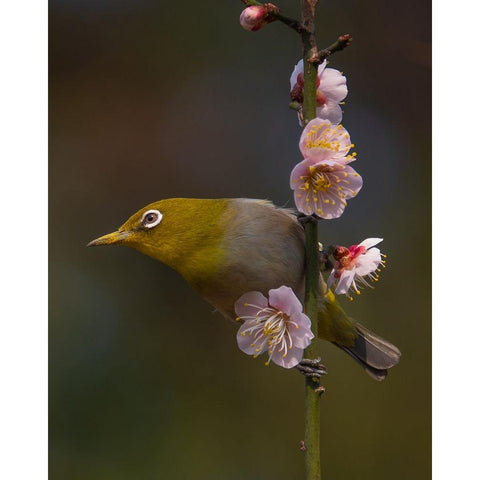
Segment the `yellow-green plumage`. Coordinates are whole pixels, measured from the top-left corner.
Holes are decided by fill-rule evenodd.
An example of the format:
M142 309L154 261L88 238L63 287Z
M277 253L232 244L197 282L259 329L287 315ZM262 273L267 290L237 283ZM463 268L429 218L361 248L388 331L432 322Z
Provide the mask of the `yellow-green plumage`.
M279 208L267 201L246 199L190 199L178 198L162 200L148 205L137 212L117 231L93 241L89 245L104 245L117 243L129 246L169 266L179 272L191 286L226 317L235 318L234 303L243 294L250 291L258 291L266 295L270 289L285 285L291 287L301 300L304 295L305 243L304 231L290 210ZM318 323L318 336L336 344L359 361L374 378L383 379L387 369L398 362L401 353L394 346L374 335L350 319L336 301L332 291L324 299L320 299ZM161 221L151 229L142 224L142 217L151 210L161 212Z

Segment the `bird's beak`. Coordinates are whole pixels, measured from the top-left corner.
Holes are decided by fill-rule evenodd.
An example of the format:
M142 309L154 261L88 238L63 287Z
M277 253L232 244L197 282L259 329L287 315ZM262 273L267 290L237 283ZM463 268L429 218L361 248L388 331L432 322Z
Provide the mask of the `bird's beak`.
M122 243L125 239L131 235L131 231L116 231L109 234L100 237L88 243L87 247L107 245Z

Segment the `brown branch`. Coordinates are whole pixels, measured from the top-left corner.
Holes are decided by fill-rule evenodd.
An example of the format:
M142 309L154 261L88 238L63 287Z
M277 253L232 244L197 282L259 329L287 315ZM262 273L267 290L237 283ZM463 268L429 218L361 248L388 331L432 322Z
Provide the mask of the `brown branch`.
M316 41L315 32L315 8L318 0L301 0L301 17L304 28L304 32L302 32L302 40L304 48L304 58L310 63L317 66L320 62L319 59L319 53Z
M340 51L349 46L352 39L349 34L342 35L331 45L321 50L318 49L316 41L314 20L315 8L319 0L303 0L302 5L302 22L282 14L277 6L271 3L263 3L256 0L240 0L247 6L261 6L266 7L271 21L277 20L283 23L295 31L301 36L304 49L307 53L307 61L315 65L322 63L325 59L334 53Z
M344 49L351 44L352 39L348 33L339 37L333 44L326 48L322 49L319 53L319 62L321 63L329 56L336 52L340 51Z

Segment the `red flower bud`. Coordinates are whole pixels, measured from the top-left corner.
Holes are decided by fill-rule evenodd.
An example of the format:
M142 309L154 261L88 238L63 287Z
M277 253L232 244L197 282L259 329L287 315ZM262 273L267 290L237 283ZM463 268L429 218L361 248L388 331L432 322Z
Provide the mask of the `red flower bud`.
M243 10L240 16L240 24L245 30L250 31L256 31L272 21L269 17L269 12L267 7L263 6L249 6Z

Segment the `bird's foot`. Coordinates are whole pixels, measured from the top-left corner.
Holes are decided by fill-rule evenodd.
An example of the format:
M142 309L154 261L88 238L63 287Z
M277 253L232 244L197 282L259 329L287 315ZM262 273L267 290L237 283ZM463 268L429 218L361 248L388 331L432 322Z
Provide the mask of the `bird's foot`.
M296 367L300 372L308 378L319 384L322 377L327 374L327 369L325 365L321 364L321 358L313 359L303 359ZM325 387L319 385L315 390L316 392L321 393L325 392Z

